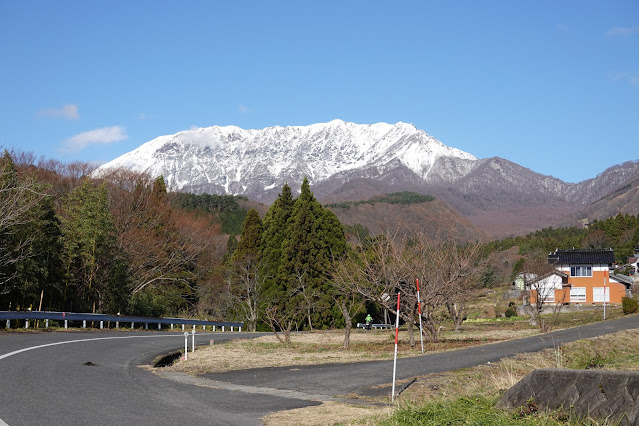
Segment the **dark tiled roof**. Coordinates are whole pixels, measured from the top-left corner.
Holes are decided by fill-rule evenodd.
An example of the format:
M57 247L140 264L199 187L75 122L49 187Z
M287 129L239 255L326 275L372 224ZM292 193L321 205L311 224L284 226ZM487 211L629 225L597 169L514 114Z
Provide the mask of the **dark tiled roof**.
M549 263L554 264L611 264L615 262L614 253L612 249L573 249L571 250L556 250L555 252L548 255L548 259Z

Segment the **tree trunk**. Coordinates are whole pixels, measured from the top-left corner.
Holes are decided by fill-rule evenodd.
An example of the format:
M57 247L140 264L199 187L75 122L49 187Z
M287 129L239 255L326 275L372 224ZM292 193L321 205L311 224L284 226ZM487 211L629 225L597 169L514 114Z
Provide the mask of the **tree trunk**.
M414 312L411 312L408 316L407 322L409 338L409 343L411 348L415 348L416 345L415 340L414 324L415 318Z
M340 301L340 308L344 317L345 323L345 329L343 345L343 349L348 349L350 344L350 336L352 328L352 319L344 301Z

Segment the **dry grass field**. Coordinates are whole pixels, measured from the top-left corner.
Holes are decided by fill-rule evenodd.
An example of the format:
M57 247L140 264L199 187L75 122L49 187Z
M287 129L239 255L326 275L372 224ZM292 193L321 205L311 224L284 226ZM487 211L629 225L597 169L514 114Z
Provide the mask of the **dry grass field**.
M495 398L534 369L551 367L572 368L606 368L639 371L639 330L632 330L598 338L574 342L550 350L507 358L498 363L450 372L418 377L393 404L386 399L362 398L360 405L331 402L317 406L271 414L263 419L266 425L313 425L398 423L393 418L393 414L438 401L478 395ZM190 355L188 362L180 361L165 369L195 374L261 367L317 364L321 363L352 362L393 358L394 331L363 331L352 332L349 350L342 349L343 331L321 331L297 333L292 336L292 345L284 346L272 335L268 334L254 340L239 340L200 348ZM449 350L538 334L538 330L522 318L465 321L462 332L444 331L439 343L425 343L425 350L429 352ZM556 328L563 328L599 320L598 313L565 314ZM417 356L421 353L418 333L415 348L409 348L407 331L401 331L400 337L399 357ZM621 314L611 311L615 317Z

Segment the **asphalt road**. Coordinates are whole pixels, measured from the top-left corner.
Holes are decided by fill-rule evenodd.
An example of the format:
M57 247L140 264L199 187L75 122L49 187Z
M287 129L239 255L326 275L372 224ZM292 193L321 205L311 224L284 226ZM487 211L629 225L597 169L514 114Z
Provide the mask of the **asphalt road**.
M137 366L150 363L158 354L168 353L184 347L183 333L151 332L95 332L7 333L0 333L0 426L37 425L227 425L248 425L261 424L260 418L272 411L319 404L315 401L306 401L263 394L253 395L184 384L161 378ZM196 344L208 344L212 337L217 342L232 338L253 336L248 333L196 334ZM60 342L98 338L102 340L88 340L56 345ZM34 347L34 349L7 355L19 350ZM88 362L96 365L84 365Z
M344 364L338 364L252 369L248 370L206 374L201 377L211 380L247 386L295 390L319 396L346 396L350 394L373 396L391 395L393 360ZM455 351L425 355L417 357L397 359L397 380L409 381L418 376L497 362L501 359L518 353L535 352L547 348L557 347L567 342L639 327L639 316L635 315L618 319L526 338L479 346Z
M61 333L0 333L0 426L10 425L59 424L71 425L102 424L171 425L260 424L259 419L270 412L318 404L322 401L353 394L366 395L389 395L392 377L392 361L255 369L203 375L197 378L178 374L167 374L162 378L138 367L149 362L158 354L183 348L184 339L180 332L173 337L164 337L167 333L127 333L105 332ZM457 351L400 359L397 364L397 379L409 381L417 376L493 362L514 354L556 347L566 342L639 327L639 315L523 339L486 345ZM128 337L106 340L95 340L46 346L6 356L11 353L25 348L70 340L90 339L103 337ZM200 344L241 336L236 333L199 335ZM240 337L252 337L247 332ZM86 361L97 365L85 366Z

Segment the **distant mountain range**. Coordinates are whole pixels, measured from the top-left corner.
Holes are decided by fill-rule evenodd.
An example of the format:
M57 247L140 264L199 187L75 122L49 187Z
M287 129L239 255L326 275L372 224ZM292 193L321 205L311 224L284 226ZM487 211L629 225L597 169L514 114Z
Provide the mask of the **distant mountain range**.
M203 193L244 195L251 199L266 203L272 202L286 182L296 191L305 176L309 178L315 195L324 202L360 200L388 192L411 191L432 195L447 202L476 226L491 235L496 236L525 232L547 226L573 224L578 219L588 220L597 216L597 208L587 210L595 202L608 206L603 200L612 193L632 188L639 179L639 161L631 161L612 167L595 177L576 184L564 182L554 177L540 174L499 157L479 159L468 153L445 145L425 132L405 123L361 125L339 120L306 126L272 127L259 130L246 130L235 126L199 128L159 137L100 167L94 174L99 176L114 168L124 168L156 176L163 175L170 190ZM629 203L619 203L610 213L623 212Z

